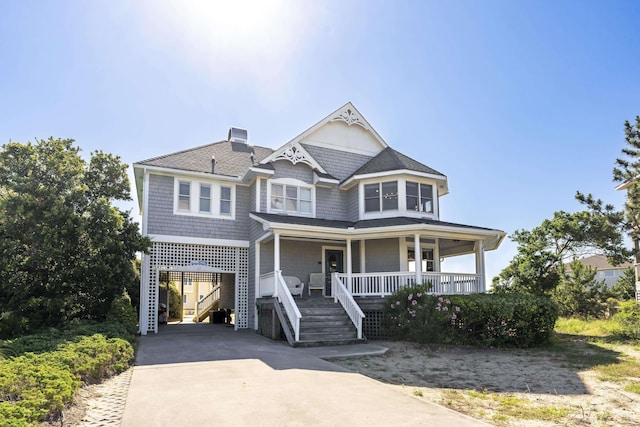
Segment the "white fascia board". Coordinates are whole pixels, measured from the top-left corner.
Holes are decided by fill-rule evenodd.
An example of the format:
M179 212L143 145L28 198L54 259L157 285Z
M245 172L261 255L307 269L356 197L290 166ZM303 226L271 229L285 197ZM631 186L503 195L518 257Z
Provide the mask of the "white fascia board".
M198 237L169 235L150 234L146 235L154 242L169 243L198 244L201 245L234 247L249 248L249 241L241 240L219 239L202 238Z
M134 182L136 189L136 193L137 195L140 214L144 213L143 204L144 188L144 184L145 168L141 166L133 164L134 178Z
M447 176L426 173L403 169L401 170L394 170L382 172L366 174L354 175L341 184L340 188L346 190L347 190L362 180L383 178L393 176L415 176L415 177L431 179L437 181L444 182L445 186L445 192L438 192L438 195L444 195L448 193Z
M333 188L339 184L339 180L338 180L334 178L333 179L321 177L314 173L314 185L315 185L323 187Z
M143 167L149 172L160 175L173 176L177 176L190 177L208 180L225 181L232 182L241 183L240 177L234 177L223 175L214 174L201 172L191 171L180 169L176 169L154 166L135 165L134 163L134 167L138 166Z
M268 178L274 175L276 171L270 170L266 170L264 169L251 167L245 174L241 179L242 183L248 184L252 183L255 179L261 177Z
M627 181L615 187L615 190L627 190L632 186L633 182L634 181Z

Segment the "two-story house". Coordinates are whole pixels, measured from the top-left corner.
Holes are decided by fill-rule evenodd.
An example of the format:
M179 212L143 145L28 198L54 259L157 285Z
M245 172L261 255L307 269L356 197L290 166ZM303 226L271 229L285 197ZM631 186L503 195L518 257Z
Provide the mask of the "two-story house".
M163 270L172 274L215 274L223 278L202 304L201 315L217 301L219 306L234 309L236 328L259 328L260 301L276 297L279 309L287 319L294 340L300 340L300 324L304 322L304 312L298 307L304 299L324 297L344 308L356 328L360 328L363 314L358 307L357 298L386 296L400 287L416 283L429 283L437 294L485 292L485 251L497 249L506 234L500 230L447 222L440 220L440 198L448 193L447 177L440 172L395 150L389 146L351 103L347 103L280 147L274 149L249 144L246 130L232 128L226 140L134 163L137 193L142 215L142 232L154 241L149 255L143 256L140 327L142 334L158 331L157 314L159 301L158 280ZM475 253L475 271L465 274L441 272L441 259ZM305 286L301 295L285 278L298 278ZM317 287L320 278L320 288L311 293L309 285Z

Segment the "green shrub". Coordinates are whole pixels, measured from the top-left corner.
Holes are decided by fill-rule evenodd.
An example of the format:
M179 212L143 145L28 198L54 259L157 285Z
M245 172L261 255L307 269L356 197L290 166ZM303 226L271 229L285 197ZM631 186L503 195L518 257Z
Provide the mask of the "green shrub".
M95 324L80 322L65 330L49 330L51 340L58 347L54 350L44 351L54 344L46 345L43 340L46 336L44 331L35 336L22 337L11 344L13 350L19 349L22 355L0 361L0 425L18 426L29 425L42 421L45 417L54 418L60 414L65 405L71 402L78 387L83 383L92 383L125 370L133 359L134 350L131 344L125 340L117 337L108 338L101 334L94 334L90 336L72 335L71 331L83 333L96 328ZM37 353L22 351L29 347L39 350ZM104 329L109 329L108 325L103 325Z
M547 298L530 295L504 294L485 294L438 296L427 294L429 286L421 286L403 289L393 294L386 305L382 332L387 336L419 342L463 344L504 347L530 347L547 343L552 333L557 316L557 309L554 303Z
M632 300L622 302L619 311L613 318L620 326L620 333L623 337L631 339L640 339L640 304Z

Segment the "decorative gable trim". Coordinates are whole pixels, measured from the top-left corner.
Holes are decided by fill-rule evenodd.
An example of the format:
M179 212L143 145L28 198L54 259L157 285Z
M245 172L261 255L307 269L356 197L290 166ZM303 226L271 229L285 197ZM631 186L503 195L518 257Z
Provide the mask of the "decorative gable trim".
M305 138L326 124L335 121L341 121L350 126L355 124L370 132L381 148L381 150L389 146L350 101L343 106L333 112L303 132L287 143L285 146L301 142Z
M343 107L343 109L337 111L334 116L330 121L333 122L337 121L341 121L345 122L349 126L353 125L357 125L361 126L364 130L370 130L368 123L355 108L350 108L350 103Z
M285 160L289 161L294 165L302 163L307 165L313 169L322 173L327 173L324 169L302 146L302 145L296 142L297 143L290 143L286 144L262 161L261 164L264 164L280 160Z

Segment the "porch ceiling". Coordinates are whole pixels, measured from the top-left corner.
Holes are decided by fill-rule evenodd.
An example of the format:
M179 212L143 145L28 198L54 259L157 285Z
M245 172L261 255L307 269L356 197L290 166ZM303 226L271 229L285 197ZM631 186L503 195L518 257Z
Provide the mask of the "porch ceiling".
M443 240L444 256L473 252L474 242L480 240L484 241L484 250L492 250L497 248L505 236L504 231L466 225L432 220L427 218L396 217L352 222L283 215L260 213L253 212L249 216L262 224L264 229L280 233L288 236L337 240L354 239L376 239L420 235L426 238L437 238Z

